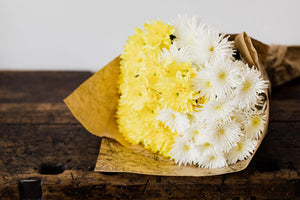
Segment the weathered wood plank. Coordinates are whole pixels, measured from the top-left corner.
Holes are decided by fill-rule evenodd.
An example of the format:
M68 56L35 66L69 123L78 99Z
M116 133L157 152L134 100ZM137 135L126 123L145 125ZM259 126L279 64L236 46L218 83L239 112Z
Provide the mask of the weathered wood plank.
M10 176L14 174L21 174L26 171L33 169L37 171L41 170L42 164L49 164L54 166L59 165L64 168L70 169L93 170L97 159L101 139L89 133L80 125L17 125L0 124L0 133L1 137L0 144L1 148L0 155L0 175Z
M294 80L281 86L277 87L272 89L272 92L271 99L275 100L281 100L286 99L284 100L291 99L295 99L299 101L300 97L300 78L298 78Z
M300 173L300 123L298 122L277 123L273 122L274 123L270 123L268 134L267 134L253 159L253 164L255 164L256 171L265 171L274 172L281 169L297 169Z
M53 72L47 71L43 72L25 71L2 71L0 74L0 102L23 102L59 102L80 85L84 81L93 74L90 72Z
M43 182L43 190L45 199L93 199L97 198L106 199L147 199L145 198L154 199L168 198L175 199L248 199L251 197L257 199L290 199L295 197L295 179L299 179L298 173L294 171L281 170L276 173L281 177L271 176L267 172L249 174L246 171L222 176L204 177L172 177L141 175L124 173L111 175L93 172L88 172L80 170L66 170L62 173L57 175L42 175L33 171L29 171L21 175L4 178L0 178L0 194L3 194L1 199L18 199L17 183L19 179L27 179L31 177L39 177Z
M73 116L67 107L63 102L51 102L49 103L0 103L0 123L13 124L68 124L80 124ZM281 122L279 121L287 122L285 121L293 122L300 121L300 100L286 100L274 100L271 102L270 119L271 122Z
M52 72L48 71L42 72L30 72L2 71L0 74L0 103L17 102L59 102L67 96L83 82L93 74L90 72ZM300 78L297 79L279 87L273 88L272 95L272 99L294 99L299 100L300 96Z
M0 123L11 124L79 124L65 104L61 101L62 102L40 103L0 103Z
M287 99L279 99L281 100L275 99L271 100L270 105L270 122L274 122L287 121L291 122L296 121L300 121L300 103L299 99L297 100L291 99L293 100Z
M59 125L28 125L6 124L0 124L0 133L1 137L0 144L1 148L0 155L0 173L9 175L16 174L21 174L25 171L32 169L39 171L41 169L41 165L49 163L62 165L66 169L73 169L90 170L94 168L98 153L101 139L89 133L80 125L65 124ZM300 127L300 123L296 122L278 123L270 123L270 130L254 158L253 163L256 171L277 171L281 169L300 169L300 139L299 135Z

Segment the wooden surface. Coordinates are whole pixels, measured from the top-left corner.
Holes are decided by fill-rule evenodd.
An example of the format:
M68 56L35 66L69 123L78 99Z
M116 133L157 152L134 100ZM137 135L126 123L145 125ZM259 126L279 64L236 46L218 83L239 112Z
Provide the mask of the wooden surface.
M246 170L236 173L216 176L196 178L192 177L173 177L142 175L121 173L98 173L93 171L99 149L101 139L88 133L74 118L61 100L72 91L92 74L88 72L0 72L0 199L26 199L24 198L40 199L38 193L30 194L20 180L42 180L42 186L43 199L164 199L225 199L238 200L248 199L252 200L265 199L300 199L300 78L294 81L278 88L273 89L271 106L269 131L257 153ZM34 190L37 184L31 185Z

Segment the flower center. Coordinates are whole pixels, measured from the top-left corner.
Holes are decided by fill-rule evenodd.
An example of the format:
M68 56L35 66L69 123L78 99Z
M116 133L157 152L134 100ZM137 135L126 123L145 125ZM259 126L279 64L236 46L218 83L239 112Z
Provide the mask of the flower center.
M197 135L201 133L197 130L194 130L194 135Z
M243 82L243 86L242 90L244 91L248 91L250 89L251 85L252 84L248 81L247 80L244 84Z
M210 147L211 144L207 142L202 146L206 147Z
M215 158L215 156L211 156L209 159L209 161L213 161Z
M219 135L223 135L225 132L226 131L222 128L221 128L217 130L217 134Z
M188 145L184 145L184 150L188 151L190 148Z
M252 120L252 126L256 127L260 124L260 120L261 121L259 117L254 117Z
M210 82L211 81L206 81L205 83L205 87L210 88L212 88L212 86Z
M242 145L243 144L239 143L237 145L237 150L240 151L242 150Z
M218 78L221 80L225 80L226 78L226 73L224 72L222 72L218 74Z
M222 105L219 104L215 106L215 109L216 111L221 110L222 106Z

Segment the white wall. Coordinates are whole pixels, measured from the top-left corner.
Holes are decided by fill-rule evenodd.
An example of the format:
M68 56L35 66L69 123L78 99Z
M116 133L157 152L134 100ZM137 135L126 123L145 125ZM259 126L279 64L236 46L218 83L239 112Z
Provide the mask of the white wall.
M209 0L205 1L193 0L178 1L174 0L48 0L0 0L0 70L12 70L16 69L29 70L87 70L96 71L122 52L122 48L128 36L133 34L133 27L141 27L146 20L159 19L166 22L179 13L186 13L202 17L205 21L218 27L223 33L237 33L245 31L251 36L266 43L289 44L300 44L300 11L300 0L253 0L249 1L239 0Z

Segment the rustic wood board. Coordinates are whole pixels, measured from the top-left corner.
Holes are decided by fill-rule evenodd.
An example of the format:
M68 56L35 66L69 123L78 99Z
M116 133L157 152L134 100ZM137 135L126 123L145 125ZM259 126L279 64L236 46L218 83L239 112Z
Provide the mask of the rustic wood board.
M234 200L243 199L272 199L283 200L300 198L300 90L300 79L273 90L271 104L269 132L257 152L250 164L245 170L237 173L207 177L177 177L142 175L131 173L98 173L93 171L97 158L101 139L87 132L72 115L62 101L65 97L92 74L87 72L0 72L0 191L0 199L20 199L18 185L20 180L35 177L42 179L43 199L139 199L182 199L186 198L195 199L230 199Z

